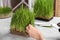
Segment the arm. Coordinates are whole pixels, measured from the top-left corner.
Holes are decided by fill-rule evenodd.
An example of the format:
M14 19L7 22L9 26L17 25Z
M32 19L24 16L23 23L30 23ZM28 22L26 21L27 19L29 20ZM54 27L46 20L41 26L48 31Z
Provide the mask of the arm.
M44 40L44 37L43 37L41 32L30 24L26 27L26 31L29 35L30 36L36 39L37 40Z

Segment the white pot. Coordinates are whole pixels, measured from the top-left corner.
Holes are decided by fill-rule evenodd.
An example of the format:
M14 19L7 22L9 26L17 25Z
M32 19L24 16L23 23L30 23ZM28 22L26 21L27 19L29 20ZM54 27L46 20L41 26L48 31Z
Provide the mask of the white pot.
M0 36L2 36L8 34L10 31L10 26L11 18L8 18L4 19L0 19Z

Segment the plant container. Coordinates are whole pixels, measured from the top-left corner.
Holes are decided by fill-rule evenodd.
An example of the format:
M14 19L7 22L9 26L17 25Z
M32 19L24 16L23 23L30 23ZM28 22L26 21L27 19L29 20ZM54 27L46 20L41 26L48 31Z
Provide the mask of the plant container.
M54 0L36 0L34 3L34 11L36 15L36 17L35 15L36 19L40 19L48 21L53 18L54 14Z
M0 18L6 18L11 16L12 15L12 11L10 3L10 0L0 0Z

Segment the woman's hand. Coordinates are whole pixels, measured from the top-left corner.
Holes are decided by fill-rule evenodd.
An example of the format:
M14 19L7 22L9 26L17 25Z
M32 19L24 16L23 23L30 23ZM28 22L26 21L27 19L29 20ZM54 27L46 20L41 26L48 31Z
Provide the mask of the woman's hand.
M38 40L44 40L44 39L41 32L30 24L26 27L26 31L29 35L29 36L34 38Z

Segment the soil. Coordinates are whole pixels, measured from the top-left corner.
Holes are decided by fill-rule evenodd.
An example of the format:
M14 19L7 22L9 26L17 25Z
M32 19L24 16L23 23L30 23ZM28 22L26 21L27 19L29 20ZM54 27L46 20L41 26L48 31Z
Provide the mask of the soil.
M14 29L10 29L10 33L13 34L21 36L29 37L29 36L25 31L25 33L17 31Z
M52 19L54 18L52 17L49 19L42 17L36 17L37 20L49 21Z

